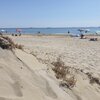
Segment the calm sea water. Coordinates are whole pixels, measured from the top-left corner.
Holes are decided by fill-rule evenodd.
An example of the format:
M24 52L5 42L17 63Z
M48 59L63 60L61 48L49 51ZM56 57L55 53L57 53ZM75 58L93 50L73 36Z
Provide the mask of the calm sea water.
M68 31L73 34L79 34L81 33L77 30L80 29L88 29L91 31L88 33L95 33L96 31L100 31L100 27L71 27L69 28L19 28L21 29L21 33L26 34L35 34L41 32L39 33L48 34L68 34ZM7 33L12 34L12 33L16 33L16 28L0 28L0 30L6 30Z

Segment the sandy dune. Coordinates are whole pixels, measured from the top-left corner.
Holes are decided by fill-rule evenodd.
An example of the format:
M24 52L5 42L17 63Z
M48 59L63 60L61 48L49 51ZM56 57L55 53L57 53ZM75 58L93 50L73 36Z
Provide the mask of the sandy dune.
M84 39L82 40L78 38L73 38L62 36L30 36L12 37L10 36L15 42L24 45L24 51L16 49L13 52L8 50L4 50L0 48L0 100L100 100L100 83L99 85L100 75L100 60L99 62L100 54L100 41L92 42L94 41L89 41L88 39ZM56 61L58 57L64 62L66 66L69 66L72 73L75 77L77 81L74 87L70 89L64 86L59 85L61 80L57 79L56 80L55 74L52 70L51 67L51 63ZM92 77L94 81L95 80L92 85L90 82L91 80L90 78Z
M31 55L19 50L16 50L15 53L10 52L12 51L4 50L0 49L0 83L0 100L66 100L66 96L67 98L68 96L69 100L72 100L70 96L67 94L61 89L60 89L58 84L55 83L57 82L53 80L46 71L45 65L38 62L36 58ZM32 59L33 61L33 62L31 61Z

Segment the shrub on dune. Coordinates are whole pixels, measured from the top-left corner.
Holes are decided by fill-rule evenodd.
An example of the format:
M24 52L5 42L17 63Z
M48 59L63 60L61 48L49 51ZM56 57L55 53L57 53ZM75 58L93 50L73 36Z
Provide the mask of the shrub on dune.
M71 73L70 68L69 67L64 65L64 61L63 63L59 57L57 60L57 61L52 63L54 67L52 69L55 73L56 78L58 79L62 79L61 84L60 82L60 86L68 86L66 87L71 88L75 86L76 82L75 76L72 74Z
M12 40L12 39L6 36L0 36L0 47L3 49L7 49L11 50L16 48L21 49L23 49L23 46L18 44L15 44Z

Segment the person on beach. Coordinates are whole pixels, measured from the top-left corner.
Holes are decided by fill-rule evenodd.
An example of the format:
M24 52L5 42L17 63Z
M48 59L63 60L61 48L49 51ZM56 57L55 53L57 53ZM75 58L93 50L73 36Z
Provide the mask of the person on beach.
M81 39L83 39L84 35L82 34L80 35Z
M69 29L68 31L68 35L70 33Z

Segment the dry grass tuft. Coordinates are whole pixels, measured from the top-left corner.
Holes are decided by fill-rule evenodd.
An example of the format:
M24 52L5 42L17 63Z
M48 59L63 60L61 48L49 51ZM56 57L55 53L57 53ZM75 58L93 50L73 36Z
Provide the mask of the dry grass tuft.
M91 85L92 84L96 83L96 84L100 85L100 81L99 78L95 77L93 77L90 73L86 73L86 74L90 80Z
M23 50L23 45L17 44L15 44L15 47L19 49Z
M98 83L96 84L100 85L100 82L98 78L92 77L90 80L90 81L91 84Z
M76 84L77 81L74 76L71 77L67 79L66 77L66 80L62 81L61 80L60 86L61 86L69 88L73 88Z
M21 45L15 44L12 40L12 39L6 36L0 36L0 47L3 49L7 49L11 50L16 48L21 49L23 50L23 46Z
M71 73L70 68L65 66L64 63L64 61L63 63L59 57L57 60L57 62L53 62L52 65L53 63L54 68L52 68L55 73L56 78L58 79L62 79L63 80L60 84L60 86L68 86L66 87L71 88L75 86L76 82L75 76L72 74Z
M61 79L61 78L65 78L66 74L67 74L66 71L66 67L65 67L63 62L62 62L58 57L57 62L54 62L52 63L54 66L53 70L56 74L56 78Z

